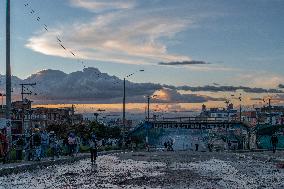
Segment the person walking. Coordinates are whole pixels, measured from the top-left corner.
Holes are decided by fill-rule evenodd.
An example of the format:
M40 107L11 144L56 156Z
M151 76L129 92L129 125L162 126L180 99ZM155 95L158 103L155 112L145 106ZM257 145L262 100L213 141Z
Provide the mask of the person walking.
M74 133L70 133L68 137L68 143L69 155L73 157L74 155L75 148L76 144L76 138Z
M96 163L97 153L97 146L96 135L93 133L91 136L90 140L89 141L90 148L91 158L91 163L94 164Z
M271 141L273 153L277 152L276 151L276 147L278 143L278 138L276 134L273 134L271 138Z

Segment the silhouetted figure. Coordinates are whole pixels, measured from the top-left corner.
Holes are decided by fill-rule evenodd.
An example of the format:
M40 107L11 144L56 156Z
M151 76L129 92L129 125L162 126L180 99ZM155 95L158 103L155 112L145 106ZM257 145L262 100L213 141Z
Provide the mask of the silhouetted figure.
M200 144L195 144L195 151L198 151L199 145Z
M91 139L89 141L90 148L91 158L91 162L93 165L96 161L97 155L97 148L96 135L94 133L91 135Z
M209 152L212 152L213 150L213 144L212 143L208 143L208 148Z
M278 138L276 134L273 134L271 138L271 141L273 153L277 152L276 151L276 147L278 143Z
M173 141L171 140L167 142L167 151L173 151Z
M164 142L164 149L167 150L167 142Z
M16 142L16 160L22 160L22 153L25 143L25 142L22 136L20 136Z

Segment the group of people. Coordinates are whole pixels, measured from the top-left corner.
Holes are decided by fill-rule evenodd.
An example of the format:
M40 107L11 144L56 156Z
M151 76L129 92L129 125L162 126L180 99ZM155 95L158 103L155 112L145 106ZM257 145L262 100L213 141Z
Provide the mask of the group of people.
M35 128L31 134L27 135L18 135L17 140L13 141L12 146L16 152L16 160L20 160L24 159L28 161L39 161L43 158L45 158L49 155L53 160L56 156L58 159L62 152L62 148L65 142L67 152L64 154L73 157L75 153L78 153L80 146L80 140L76 136L74 132L70 132L67 137L65 141L59 139L56 135L54 131L50 131L49 133L45 130L40 131L40 128ZM9 145L6 135L0 131L0 158L4 164L7 157ZM95 163L97 155L97 139L95 133L92 133L88 141L89 146L91 155L91 162Z
M169 140L164 142L164 146L165 150L170 151L174 151L173 148L173 140Z
M48 134L46 130L41 131L37 128L35 128L33 133L31 135L27 135L25 140L21 137L20 136L16 142L16 158L17 160L21 160L23 158L22 155L23 150L25 155L25 160L32 161L30 160L34 160L38 161L42 159L40 158L44 158L47 157L47 152L49 148L50 150L52 159L54 159L54 157L59 157L60 149L59 141L56 136L53 130L49 133Z

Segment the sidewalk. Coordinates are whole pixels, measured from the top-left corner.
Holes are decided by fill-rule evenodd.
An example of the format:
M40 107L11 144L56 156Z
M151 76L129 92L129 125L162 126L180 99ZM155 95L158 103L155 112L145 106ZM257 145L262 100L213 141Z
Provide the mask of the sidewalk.
M10 174L23 172L25 171L29 171L42 168L48 167L48 166L61 164L72 163L76 161L78 161L82 159L90 158L90 153L79 153L73 157L67 156L62 156L53 160L50 158L45 158L40 161L24 161L16 163L0 164L0 177ZM108 154L122 152L118 150L114 151L106 151L98 152L98 156Z

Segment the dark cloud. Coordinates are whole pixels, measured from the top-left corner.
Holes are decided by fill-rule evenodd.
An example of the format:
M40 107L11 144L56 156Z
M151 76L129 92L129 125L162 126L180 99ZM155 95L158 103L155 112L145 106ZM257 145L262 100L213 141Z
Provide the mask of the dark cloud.
M170 66L179 65L195 65L210 64L208 63L203 61L199 61L194 60L190 61L184 61L168 62L161 62L157 64L162 65L172 65Z
M250 97L250 100L255 101L263 101L263 98L256 97L252 97L251 99Z
M257 88L253 88L241 86L212 86L210 85L193 87L191 86L180 86L176 87L168 85L163 85L164 87L172 89L174 88L178 90L182 90L196 92L200 92L202 91L207 92L205 91L212 92L235 92L238 90L243 90L244 92L251 93L283 93L283 91L278 89L271 89Z
M164 89L162 90L165 95L162 95L167 97L165 98L159 98L161 97L157 96L156 102L165 103L201 103L209 101L223 101L226 99L220 98L215 98L203 95L191 94L182 94L175 90L171 89Z
M284 89L284 84L280 84L279 83L278 88L283 89Z
M123 96L123 80L122 80L115 76L111 76L105 73L101 73L97 68L86 68L86 69L68 74L57 70L44 70L32 75L26 79L22 80L16 77L12 78L13 97L18 97L20 100L20 83L38 83L35 87L30 88L30 90L38 94L37 96L28 96L37 103L84 103L121 103ZM209 101L222 101L225 99L195 94L183 94L179 92L180 90L196 92L208 91L213 92L235 92L238 90L242 90L249 93L283 93L283 91L278 89L274 89L252 88L240 86L239 87L231 86L209 86L211 85L194 87L190 86L181 86L165 85L150 83L134 83L126 80L126 102L131 103L143 103L148 100L144 96L151 95L158 90L162 90L167 94L168 98L164 99L157 99L157 102L166 103L201 103ZM5 77L0 75L0 91L5 91Z

